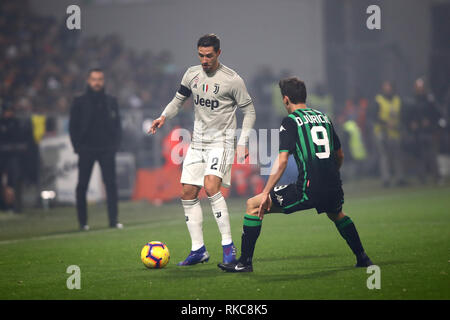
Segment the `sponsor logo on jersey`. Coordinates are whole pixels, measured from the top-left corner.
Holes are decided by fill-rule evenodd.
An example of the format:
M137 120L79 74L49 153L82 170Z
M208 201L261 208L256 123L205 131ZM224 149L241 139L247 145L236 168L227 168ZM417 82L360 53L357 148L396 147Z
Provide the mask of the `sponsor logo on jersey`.
M286 130L282 125L279 130L279 132L286 131Z
M200 98L198 94L197 94L194 100L194 103L196 106L201 105L199 106L204 106L209 108L213 111L214 109L219 107L219 101L217 100L205 98Z

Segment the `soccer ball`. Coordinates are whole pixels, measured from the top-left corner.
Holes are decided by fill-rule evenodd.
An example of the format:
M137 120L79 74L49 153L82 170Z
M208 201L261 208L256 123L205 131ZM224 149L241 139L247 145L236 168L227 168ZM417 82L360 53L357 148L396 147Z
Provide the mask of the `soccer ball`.
M157 269L165 267L168 263L170 259L170 254L167 246L163 243L159 241L151 241L144 246L141 251L141 259L144 264L147 268L153 268Z

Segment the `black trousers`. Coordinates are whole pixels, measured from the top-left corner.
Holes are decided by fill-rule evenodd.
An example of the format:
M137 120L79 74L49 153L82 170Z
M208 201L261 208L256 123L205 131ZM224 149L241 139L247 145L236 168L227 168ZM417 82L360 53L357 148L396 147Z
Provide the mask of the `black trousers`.
M81 227L87 224L87 202L86 198L87 194L88 186L95 161L98 161L101 169L102 176L106 191L108 215L109 219L109 224L112 228L117 224L118 214L118 200L116 178L115 152L79 152L78 169L78 183L76 189L76 203L79 223Z

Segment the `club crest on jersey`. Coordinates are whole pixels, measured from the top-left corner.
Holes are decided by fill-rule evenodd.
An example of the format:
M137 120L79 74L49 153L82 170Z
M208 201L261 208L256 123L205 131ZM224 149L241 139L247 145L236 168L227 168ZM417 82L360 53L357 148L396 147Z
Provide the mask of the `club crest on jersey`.
M217 84L214 84L214 89L213 93L216 94L219 92L219 84L215 83Z
M199 77L197 76L193 79L194 83L193 88L197 88L198 80L199 82Z

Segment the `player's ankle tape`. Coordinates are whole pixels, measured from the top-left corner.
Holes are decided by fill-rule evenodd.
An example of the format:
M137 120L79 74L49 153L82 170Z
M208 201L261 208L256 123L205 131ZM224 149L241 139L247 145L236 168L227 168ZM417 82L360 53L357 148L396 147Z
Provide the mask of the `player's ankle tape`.
M246 214L245 213L244 219L244 223L243 221L244 226L255 227L260 226L262 225L262 221L259 218L259 217Z

